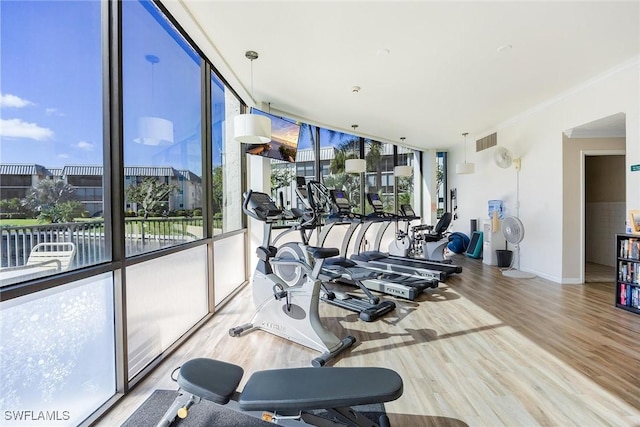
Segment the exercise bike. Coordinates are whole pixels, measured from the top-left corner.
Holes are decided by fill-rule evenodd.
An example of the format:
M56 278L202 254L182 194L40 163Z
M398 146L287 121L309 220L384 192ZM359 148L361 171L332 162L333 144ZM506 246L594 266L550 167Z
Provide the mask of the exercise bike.
M192 406L204 399L265 421L284 426L348 426L389 427L390 423L386 414L380 415L376 422L355 411L352 406L383 403L398 399L403 393L403 379L393 370L376 367L361 367L293 368L258 371L252 374L241 393L236 391L244 373L242 366L207 358L191 359L179 368L177 380L179 386L178 395L156 427L169 427L176 417L185 418ZM322 417L317 410L324 410L329 417Z
M452 220L452 216L450 212L445 212L436 225L419 224L411 227L411 234L406 230L398 232L396 241L391 244L389 249L389 253L400 256L426 259L424 260L446 263L452 262L445 258L445 253L449 240L448 236L446 232ZM411 220L419 218L412 209L411 205L404 204L399 208L408 227Z
M324 259L338 255L338 249L309 246L305 250L316 260L313 268L303 260L281 260L275 259L277 248L271 245L272 224L283 218L283 212L274 202L268 194L250 190L244 194L243 212L249 216L264 223L263 243L256 251L259 259L252 280L252 292L256 311L250 323L231 328L228 333L233 337L237 337L250 330L260 329L320 352L320 356L312 360L312 365L316 367L323 366L329 360L355 343L355 337L349 336L341 340L325 327L320 320L318 309L320 294L321 282L318 277L323 265ZM273 272L272 264L293 264L306 271L306 279L301 285L289 286Z

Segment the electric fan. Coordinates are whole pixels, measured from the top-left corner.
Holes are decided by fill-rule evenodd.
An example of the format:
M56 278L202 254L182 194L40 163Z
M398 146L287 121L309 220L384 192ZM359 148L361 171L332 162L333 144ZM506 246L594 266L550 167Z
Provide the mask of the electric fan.
M519 245L524 237L524 227L519 218L512 216L504 219L502 225L502 230L506 241L514 245L515 254L510 267L507 269L502 271L503 275L508 277L525 279L530 278L534 278L535 274L519 271Z
M497 147L494 153L494 160L497 166L501 168L505 169L510 167L513 161L513 157L509 150L503 147Z

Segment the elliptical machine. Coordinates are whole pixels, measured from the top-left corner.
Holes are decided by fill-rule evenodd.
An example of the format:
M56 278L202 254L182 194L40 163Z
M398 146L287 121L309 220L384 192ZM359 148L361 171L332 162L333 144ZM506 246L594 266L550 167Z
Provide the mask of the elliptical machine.
M228 333L233 337L237 337L245 332L255 329L260 329L320 352L322 355L312 360L312 366L319 367L325 365L327 361L355 343L355 337L349 336L341 340L325 327L320 320L318 309L321 283L318 277L323 265L324 259L338 255L338 249L307 246L306 250L316 260L313 268L303 260L281 260L275 259L277 248L271 245L272 223L283 218L283 212L275 203L268 194L250 190L244 195L243 212L254 219L264 222L263 243L256 251L259 259L252 280L253 299L256 311L250 323L231 328ZM301 285L289 286L273 272L271 263L294 264L307 271L307 278Z

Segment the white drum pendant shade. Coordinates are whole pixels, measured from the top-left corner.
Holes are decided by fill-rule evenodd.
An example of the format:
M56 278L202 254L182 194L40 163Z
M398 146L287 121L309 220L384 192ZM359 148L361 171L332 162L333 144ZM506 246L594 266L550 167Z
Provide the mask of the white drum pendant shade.
M397 177L408 177L412 175L413 174L413 170L412 166L406 165L401 165L399 166L395 166L394 169L394 175Z
M237 142L254 144L267 143L271 140L271 122L269 118L261 115L253 114L242 114L234 117L234 138Z
M364 159L347 159L345 162L345 169L346 173L361 173L365 172L366 168L366 160Z
M466 163L458 163L456 166L456 174L470 174L474 173L475 166L474 163L468 163L464 162Z
M170 121L162 118L145 116L138 119L138 138L133 139L137 143L148 145L171 144L174 142L173 129L173 123Z

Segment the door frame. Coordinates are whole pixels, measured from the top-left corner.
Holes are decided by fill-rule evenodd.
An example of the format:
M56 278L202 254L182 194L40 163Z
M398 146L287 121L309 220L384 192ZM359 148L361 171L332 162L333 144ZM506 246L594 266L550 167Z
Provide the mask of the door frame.
M614 156L621 155L626 156L626 150L611 150L603 149L601 150L596 149L592 150L581 150L580 179L580 197L581 201L580 222L580 270L579 283L585 284L586 252L586 241L585 237L586 233L585 219L586 203L586 157L591 156Z

